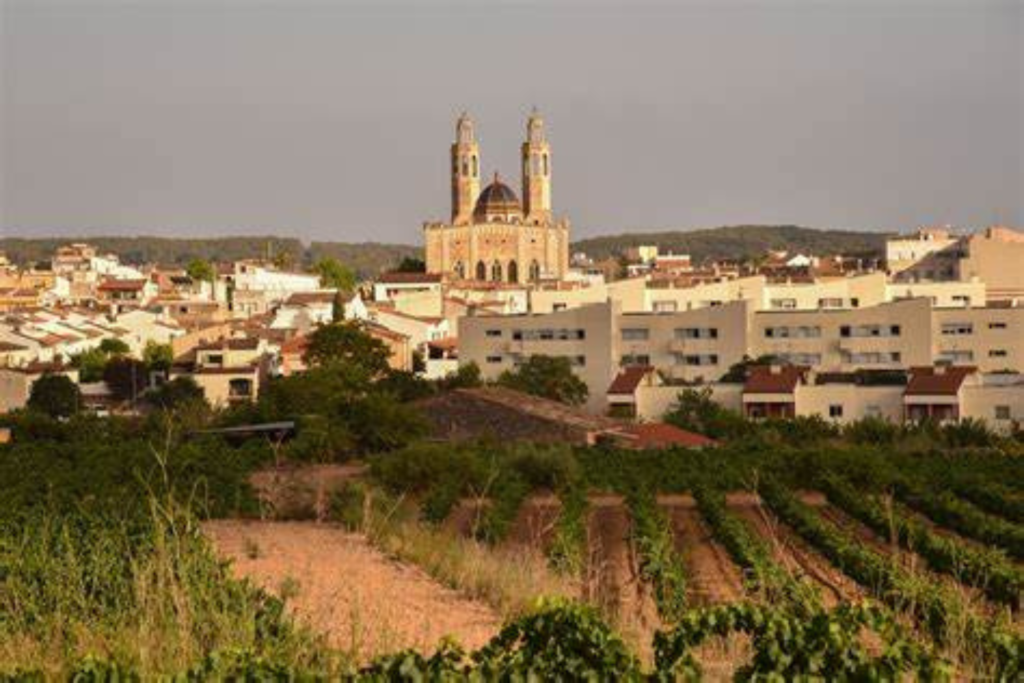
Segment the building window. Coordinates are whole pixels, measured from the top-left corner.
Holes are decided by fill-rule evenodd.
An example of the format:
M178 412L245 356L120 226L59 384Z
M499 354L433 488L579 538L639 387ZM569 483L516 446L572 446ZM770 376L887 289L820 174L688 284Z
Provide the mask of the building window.
M503 332L499 329L489 329L484 332L487 337L501 337Z
M1004 322L998 321L996 322L991 322L987 325L989 329L1006 329L1008 325Z
M937 361L941 363L947 363L968 362L973 361L973 352L969 350L943 350L938 354Z
M840 327L840 336L846 338L851 337L851 327L848 325L844 325Z
M941 327L941 333L944 335L971 335L973 332L973 325L970 323L944 323Z
M620 360L620 365L625 366L637 365L646 366L650 366L650 356L647 354L624 354Z
M678 305L676 301L654 301L652 308L655 313L671 313L677 311Z
M518 269L517 262L513 260L509 262L508 269L508 281L511 283L518 283Z
M533 260L529 267L529 279L534 282L540 278L540 266L537 260Z
M966 295L953 295L952 300L954 304L958 304L964 306L970 306L970 297Z
M995 408L995 420L1010 420L1011 416L1010 405L996 405Z
M500 262L496 261L492 264L491 271L491 277L492 281L497 282L501 282L503 278L503 270Z
M502 355L492 355L486 357L486 362L490 364L497 364L502 362Z
M988 357L1000 358L1007 357L1008 353L1005 349L991 349L988 353Z
M790 298L783 299L771 299L769 303L771 309L796 309L797 305L796 299Z
M843 298L822 298L818 300L818 308L842 308L843 304Z
M457 261L455 265L454 270L456 277L461 280L465 278L465 266L462 261Z
M239 378L229 380L229 397L234 399L241 398L250 398L252 395L252 383L251 379Z
M829 418L843 418L843 406L840 404L829 404Z
M567 304L563 302L552 303L552 311L563 311L567 309Z
M481 281L486 280L486 267L483 261L479 261L476 267L476 279Z
M675 339L717 339L718 333L717 328L677 328L674 332Z
M649 339L649 330L645 328L623 328L621 331L621 336L624 341L645 341Z

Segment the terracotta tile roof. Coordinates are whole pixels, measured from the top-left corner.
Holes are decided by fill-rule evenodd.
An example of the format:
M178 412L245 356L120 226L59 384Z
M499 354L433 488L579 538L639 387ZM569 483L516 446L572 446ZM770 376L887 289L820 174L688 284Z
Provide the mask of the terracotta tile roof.
M703 435L685 430L666 423L645 423L629 425L622 429L627 438L626 445L630 447L642 449L657 448L666 448L676 446L690 448L713 446L717 443L712 439Z
M366 332L372 336L397 341L409 340L409 336L399 332L390 329L383 325L368 321L363 321L362 325Z
M792 393L801 380L805 378L807 367L786 365L784 366L754 366L749 369L743 390L743 394L783 394Z
M145 279L112 279L105 281L99 285L99 291L137 291L143 289L147 282Z
M458 346L458 339L454 337L446 337L446 338L429 341L428 346L442 350L455 350Z
M280 354L303 354L308 346L308 338L303 335L297 335L281 344L280 349Z
M389 272L381 275L377 281L383 284L415 284L420 283L424 284L441 283L441 275L433 273L411 272Z
M611 394L633 394L642 381L649 373L653 371L653 367L645 365L629 366L620 371L609 387L606 393Z
M966 377L976 372L976 368L972 366L948 366L939 368L927 367L916 367L911 369L905 395L957 395Z
M285 304L295 306L308 305L318 303L333 303L336 293L333 291L317 291L315 292L298 292L294 293L286 300Z
M235 338L223 339L197 345L195 349L199 351L218 350L224 349L233 350L256 350L259 346L260 339L254 338L250 338Z

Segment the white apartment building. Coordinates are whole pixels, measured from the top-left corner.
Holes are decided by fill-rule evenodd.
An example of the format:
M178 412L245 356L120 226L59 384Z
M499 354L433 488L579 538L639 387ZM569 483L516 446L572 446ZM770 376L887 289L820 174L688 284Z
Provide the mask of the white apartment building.
M1024 307L962 308L933 308L929 299L917 298L864 308L827 310L756 310L745 300L679 312L657 313L623 313L620 303L613 301L539 315L479 315L460 318L458 331L460 363L477 362L485 379L493 379L531 355L566 356L590 390L589 410L604 411L606 390L622 368L639 365L655 367L668 381L714 382L743 357L755 358L769 355L791 364L810 367L820 372L847 373L863 370L896 370L940 364L969 365L985 373L1024 369Z

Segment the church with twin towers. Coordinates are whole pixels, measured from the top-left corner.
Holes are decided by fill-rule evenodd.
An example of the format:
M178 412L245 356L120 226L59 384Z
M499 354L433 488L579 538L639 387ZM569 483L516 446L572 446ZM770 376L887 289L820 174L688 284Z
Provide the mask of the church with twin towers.
M472 281L519 284L563 278L567 272L569 257L569 220L553 218L551 201L552 158L543 120L535 110L526 121L526 138L521 147L521 200L495 171L491 182L481 190L482 164L473 122L465 113L456 122L455 140L451 147L451 216L449 222L427 222L424 227L427 272L443 275L448 281Z

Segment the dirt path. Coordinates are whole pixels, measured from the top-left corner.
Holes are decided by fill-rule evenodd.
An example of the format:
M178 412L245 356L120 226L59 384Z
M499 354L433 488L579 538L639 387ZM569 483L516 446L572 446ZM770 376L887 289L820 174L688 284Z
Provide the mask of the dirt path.
M703 606L735 602L744 599L742 575L729 556L727 551L715 539L700 514L692 497L686 496L659 497L659 502L669 515L674 534L675 546L686 564L688 600L695 605Z
M363 537L328 525L305 522L268 522L220 520L203 525L219 555L232 560L234 574L248 578L276 595L286 594L291 611L301 620L328 637L333 645L351 653L361 662L378 654L411 647L431 652L443 636L451 635L469 649L485 644L500 628L500 619L489 607L468 599L434 581L419 568L392 561L370 546Z

